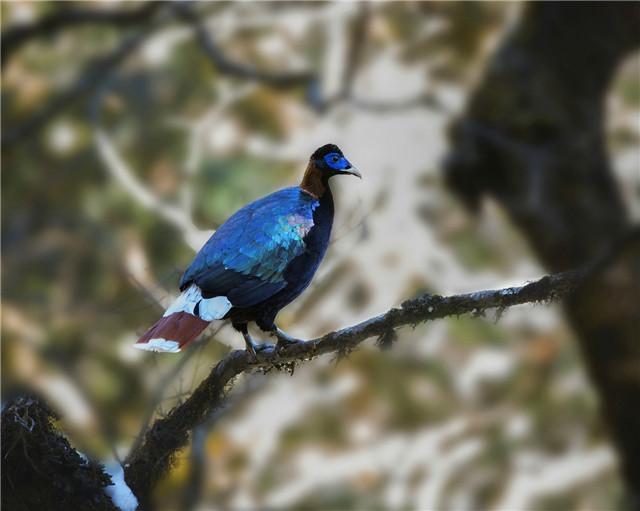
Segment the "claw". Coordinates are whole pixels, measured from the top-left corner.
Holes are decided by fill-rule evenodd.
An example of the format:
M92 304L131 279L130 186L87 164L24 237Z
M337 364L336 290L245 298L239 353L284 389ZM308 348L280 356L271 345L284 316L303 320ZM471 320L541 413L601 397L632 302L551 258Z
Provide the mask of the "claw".
M243 334L245 342L247 351L250 355L254 362L258 362L257 351L262 347L254 342L250 334L247 332Z
M302 342L302 341L289 335L278 327L273 330L273 335L277 337L277 341L276 348L281 349L289 345L296 344Z

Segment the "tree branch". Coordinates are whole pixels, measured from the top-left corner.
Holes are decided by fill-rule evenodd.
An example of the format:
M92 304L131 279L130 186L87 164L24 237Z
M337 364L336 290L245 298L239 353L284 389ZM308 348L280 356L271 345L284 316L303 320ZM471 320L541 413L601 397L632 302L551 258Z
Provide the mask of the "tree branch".
M31 24L22 24L9 28L1 35L1 66L5 65L12 55L16 51L30 39L52 35L63 29L84 24L97 24L121 26L143 23L161 7L167 2L161 1L144 2L140 7L134 9L128 8L115 10L113 9L107 10L96 8L61 8L48 15L41 18Z
M204 53L210 60L216 69L223 74L257 82L277 88L287 88L301 86L310 86L317 81L317 75L312 71L288 71L274 72L262 70L230 59L225 55L211 37L203 23L199 14L194 11L189 4L175 5L177 14L186 22L192 26L198 43Z
M25 141L61 112L103 83L112 72L119 67L126 58L136 50L155 27L152 23L157 10L166 2L150 2L138 11L104 12L87 9L58 12L32 25L11 29L2 36L3 63L5 51L9 53L30 38L55 32L65 27L83 23L141 24L141 31L124 40L116 49L89 62L70 87L54 96L31 115L7 128L0 139L0 145L4 148ZM320 113L343 102L351 103L353 107L375 113L385 113L405 110L416 107L424 107L443 112L444 107L437 97L429 93L398 101L381 101L355 98L345 92L350 89L355 71L349 72L345 90L334 97L325 98L318 95L319 81L318 73L312 70L292 71L267 71L228 58L211 37L201 19L201 13L196 12L187 4L175 3L170 5L183 21L192 26L198 43L202 51L220 73L258 83L278 89L303 87L307 94L307 102ZM356 27L356 35L364 28L360 22ZM354 51L350 58L355 60L358 52ZM70 13L68 20L61 14Z
M50 120L71 104L79 100L83 95L92 90L105 80L108 75L115 69L144 41L148 34L149 26L146 29L125 39L115 50L88 63L75 81L69 88L58 94L24 121L10 127L2 134L1 143L3 147L20 142L36 132Z
M582 281L596 266L592 265L588 268L549 275L526 285L443 297L438 295L424 294L416 298L403 302L401 306L353 326L329 333L319 338L290 345L280 349L269 345L259 352L259 360L255 362L246 351L235 350L231 352L214 367L209 375L185 402L176 407L164 418L157 420L145 436L144 442L130 453L125 463L125 478L145 509L150 505L150 494L155 484L167 471L176 452L187 444L190 431L209 417L221 404L235 377L245 372L256 369L293 369L295 363L310 360L322 354L335 353L342 355L349 352L369 338L377 337L386 342L393 337L393 332L400 327L462 314L482 315L486 310L496 308L500 310L519 304L545 302L562 298L576 290ZM639 233L634 231L633 236L640 239Z
M112 176L139 204L155 213L181 231L190 247L197 251L213 232L198 229L186 211L175 205L166 202L157 196L138 179L133 171L128 166L121 157L105 131L98 127L94 131L94 139L97 151L107 170Z
M341 89L334 95L325 98L321 93L320 78L316 70L295 71L267 71L229 59L215 42L203 23L199 14L188 3L176 6L177 14L193 28L197 41L202 51L210 60L215 68L222 74L256 82L278 89L302 87L306 90L306 100L317 112L324 112L333 107L346 102L355 108L381 114L408 110L412 108L426 107L438 111L444 111L445 107L433 93L427 93L405 99L392 101L376 100L355 97L352 92L353 85L358 69L370 14L369 8L363 3L360 15L356 20L351 32L346 69Z

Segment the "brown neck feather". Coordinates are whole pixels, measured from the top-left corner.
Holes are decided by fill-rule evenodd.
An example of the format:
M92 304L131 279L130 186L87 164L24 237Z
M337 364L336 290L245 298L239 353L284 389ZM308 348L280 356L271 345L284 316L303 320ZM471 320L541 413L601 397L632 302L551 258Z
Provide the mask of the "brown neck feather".
M300 188L310 194L317 198L319 198L323 196L327 188L327 184L323 177L322 171L317 167L313 161L310 161L308 165L301 183Z

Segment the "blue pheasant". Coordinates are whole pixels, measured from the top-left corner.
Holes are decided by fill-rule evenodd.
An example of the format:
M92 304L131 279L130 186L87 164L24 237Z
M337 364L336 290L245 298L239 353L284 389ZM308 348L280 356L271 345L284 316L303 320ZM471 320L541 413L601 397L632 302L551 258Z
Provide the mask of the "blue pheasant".
M276 336L279 344L295 341L275 325L275 318L280 310L302 293L311 281L327 249L334 215L334 204L328 181L334 175L353 175L361 177L336 145L328 144L316 150L312 155L300 186L280 190L247 205L230 217L211 237L198 253L180 280L181 294L164 313L163 317L138 340L134 347L149 351L178 352L201 333L212 320L230 319L234 328L243 334L248 351L255 357L257 345L248 332L247 324L254 321L259 328Z

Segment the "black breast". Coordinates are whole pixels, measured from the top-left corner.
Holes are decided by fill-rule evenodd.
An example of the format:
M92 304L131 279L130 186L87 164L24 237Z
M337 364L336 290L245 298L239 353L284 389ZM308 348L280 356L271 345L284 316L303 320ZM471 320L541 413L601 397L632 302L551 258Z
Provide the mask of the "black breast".
M294 299L308 286L325 254L329 244L334 214L334 205L331 193L328 189L321 199L319 205L314 211L313 217L314 225L304 239L306 247L305 252L293 260L285 270L284 277L288 284L282 293L288 300L282 307Z

